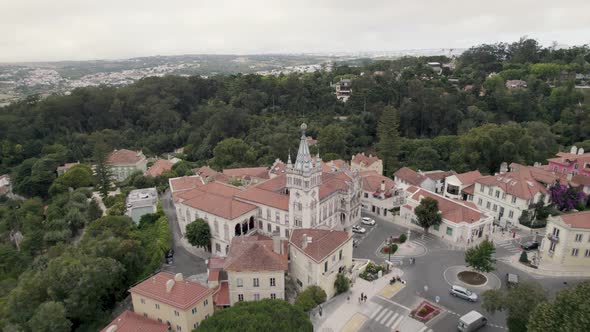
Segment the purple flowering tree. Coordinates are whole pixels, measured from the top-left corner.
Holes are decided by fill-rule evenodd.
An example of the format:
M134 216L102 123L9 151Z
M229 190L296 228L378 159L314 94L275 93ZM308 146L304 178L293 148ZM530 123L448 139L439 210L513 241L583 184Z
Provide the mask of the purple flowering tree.
M549 188L551 201L561 211L566 211L573 210L579 202L583 202L586 197L586 195L581 191L577 189L570 186L563 185L557 182Z

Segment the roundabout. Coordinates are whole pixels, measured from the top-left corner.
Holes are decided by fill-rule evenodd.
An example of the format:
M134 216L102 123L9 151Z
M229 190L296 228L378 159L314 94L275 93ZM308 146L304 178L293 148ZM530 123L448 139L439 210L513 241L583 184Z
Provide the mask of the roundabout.
M494 273L482 273L474 271L466 266L462 265L457 265L455 266L451 266L444 270L443 275L444 279L450 286L457 285L468 288L475 287L483 291L491 289L499 289L501 286L501 281Z

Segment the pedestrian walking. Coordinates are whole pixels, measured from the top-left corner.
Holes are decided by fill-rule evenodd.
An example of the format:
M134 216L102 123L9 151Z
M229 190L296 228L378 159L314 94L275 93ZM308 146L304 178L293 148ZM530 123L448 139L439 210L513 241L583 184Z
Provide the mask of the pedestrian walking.
M367 298L366 294L365 296L364 294L364 302L366 302Z
M363 301L364 297L364 293L361 293L360 297L361 295L361 301Z
M350 296L347 296L347 303L350 303Z

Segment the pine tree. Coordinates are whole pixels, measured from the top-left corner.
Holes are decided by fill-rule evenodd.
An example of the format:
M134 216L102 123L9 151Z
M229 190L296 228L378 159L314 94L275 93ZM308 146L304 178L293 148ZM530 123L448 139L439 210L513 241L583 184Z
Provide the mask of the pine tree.
M377 132L378 142L376 147L378 153L384 164L384 170L386 175L392 175L397 165L397 156L399 152L400 139L398 130L399 126L399 113L395 108L388 106L383 111L378 123Z
M107 162L108 149L105 144L99 143L95 146L94 157L96 161L95 173L96 179L96 187L100 193L103 198L107 196L109 191L111 187L111 172Z

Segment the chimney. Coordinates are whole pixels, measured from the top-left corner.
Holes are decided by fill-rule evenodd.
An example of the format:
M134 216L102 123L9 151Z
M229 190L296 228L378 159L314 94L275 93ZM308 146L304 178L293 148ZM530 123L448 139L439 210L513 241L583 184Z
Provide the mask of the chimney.
M575 145L571 147L570 153L573 154L577 154L577 148Z
M500 168L500 174L503 174L507 172L508 170L508 166L506 162L502 162Z
M578 155L583 155L584 154L584 150L582 147L578 149Z
M372 158L373 157L372 154L369 154L369 158Z
M304 234L302 236L302 249L306 249L308 243L307 240L307 236L308 235Z
M273 238L272 236L273 244L273 251L278 254L282 255L283 253L283 247L282 242L278 233L273 233Z
M183 281L183 274L181 273L177 273L174 278L174 281L180 282Z
M117 331L118 328L117 325L113 325L109 327L106 331L107 332L113 332Z
M383 179L381 182L380 188L381 192L384 192L385 190L385 182Z
M166 293L170 293L175 283L176 282L172 279L171 279L166 282Z

